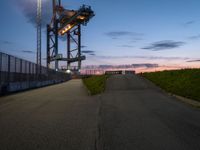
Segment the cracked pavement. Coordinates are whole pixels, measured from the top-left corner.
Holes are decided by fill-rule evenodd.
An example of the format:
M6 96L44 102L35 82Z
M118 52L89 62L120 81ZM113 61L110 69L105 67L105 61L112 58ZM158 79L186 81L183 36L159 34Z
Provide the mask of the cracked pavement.
M77 150L145 150L149 149L158 150L200 150L200 110L180 102L175 98L168 95L147 81L135 75L115 75L108 79L105 93L95 96L88 96L87 91L83 85L81 80L72 80L65 83L20 93L4 97L0 97L0 150Z

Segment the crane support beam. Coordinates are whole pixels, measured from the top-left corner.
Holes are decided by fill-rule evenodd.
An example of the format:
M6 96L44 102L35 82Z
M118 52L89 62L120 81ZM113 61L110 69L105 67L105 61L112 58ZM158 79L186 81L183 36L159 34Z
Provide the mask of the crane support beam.
M86 57L84 56L82 56L78 58L50 58L53 60L66 61L72 63L79 61L82 61L86 59Z

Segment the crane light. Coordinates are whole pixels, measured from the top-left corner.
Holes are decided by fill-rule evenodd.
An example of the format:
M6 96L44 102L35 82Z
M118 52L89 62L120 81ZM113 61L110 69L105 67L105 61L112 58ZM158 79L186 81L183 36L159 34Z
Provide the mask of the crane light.
M59 32L60 35L63 35L75 26L73 25L69 24L67 25L61 30Z
M85 16L78 16L77 18L81 20L84 20L85 18Z
M61 35L63 35L74 27L81 24L86 25L89 21L94 15L94 13L91 8L91 7L84 5L78 10L77 11L64 9L59 18L60 24L58 33Z

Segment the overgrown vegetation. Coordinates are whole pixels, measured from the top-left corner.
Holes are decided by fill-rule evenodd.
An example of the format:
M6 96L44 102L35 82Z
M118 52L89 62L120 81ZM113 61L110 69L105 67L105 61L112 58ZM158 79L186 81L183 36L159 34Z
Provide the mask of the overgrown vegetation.
M188 69L184 70L168 71L157 72L151 73L145 73L141 75L153 82L160 87L169 92L178 95L195 100L200 101L200 69Z
M108 77L107 75L102 75L98 76L93 76L85 78L83 78L83 82L87 88L90 92L91 95L94 95L99 94L103 92L104 92L105 88L106 81Z

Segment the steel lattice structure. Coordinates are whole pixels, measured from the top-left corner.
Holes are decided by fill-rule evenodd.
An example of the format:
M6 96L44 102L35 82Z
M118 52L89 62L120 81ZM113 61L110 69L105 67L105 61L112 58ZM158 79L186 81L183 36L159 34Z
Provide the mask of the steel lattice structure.
M70 70L72 69L71 66L72 63L78 62L77 69L78 70L82 69L81 68L81 61L86 59L86 57L81 54L81 25L86 25L89 21L94 15L94 13L91 8L90 6L86 6L86 5L81 6L79 10L70 10L66 9L61 6L61 0L53 0L53 16L51 22L47 27L47 67L50 68L50 64L55 61L55 70L59 70L59 61L66 61L67 63L67 69ZM62 53L61 55L58 50L58 37L60 36L64 37L65 35L67 39L67 56L68 57L64 58Z
M41 72L41 30L42 26L41 22L42 16L42 4L41 0L37 0L37 54L36 58L37 68L37 73L40 74Z

